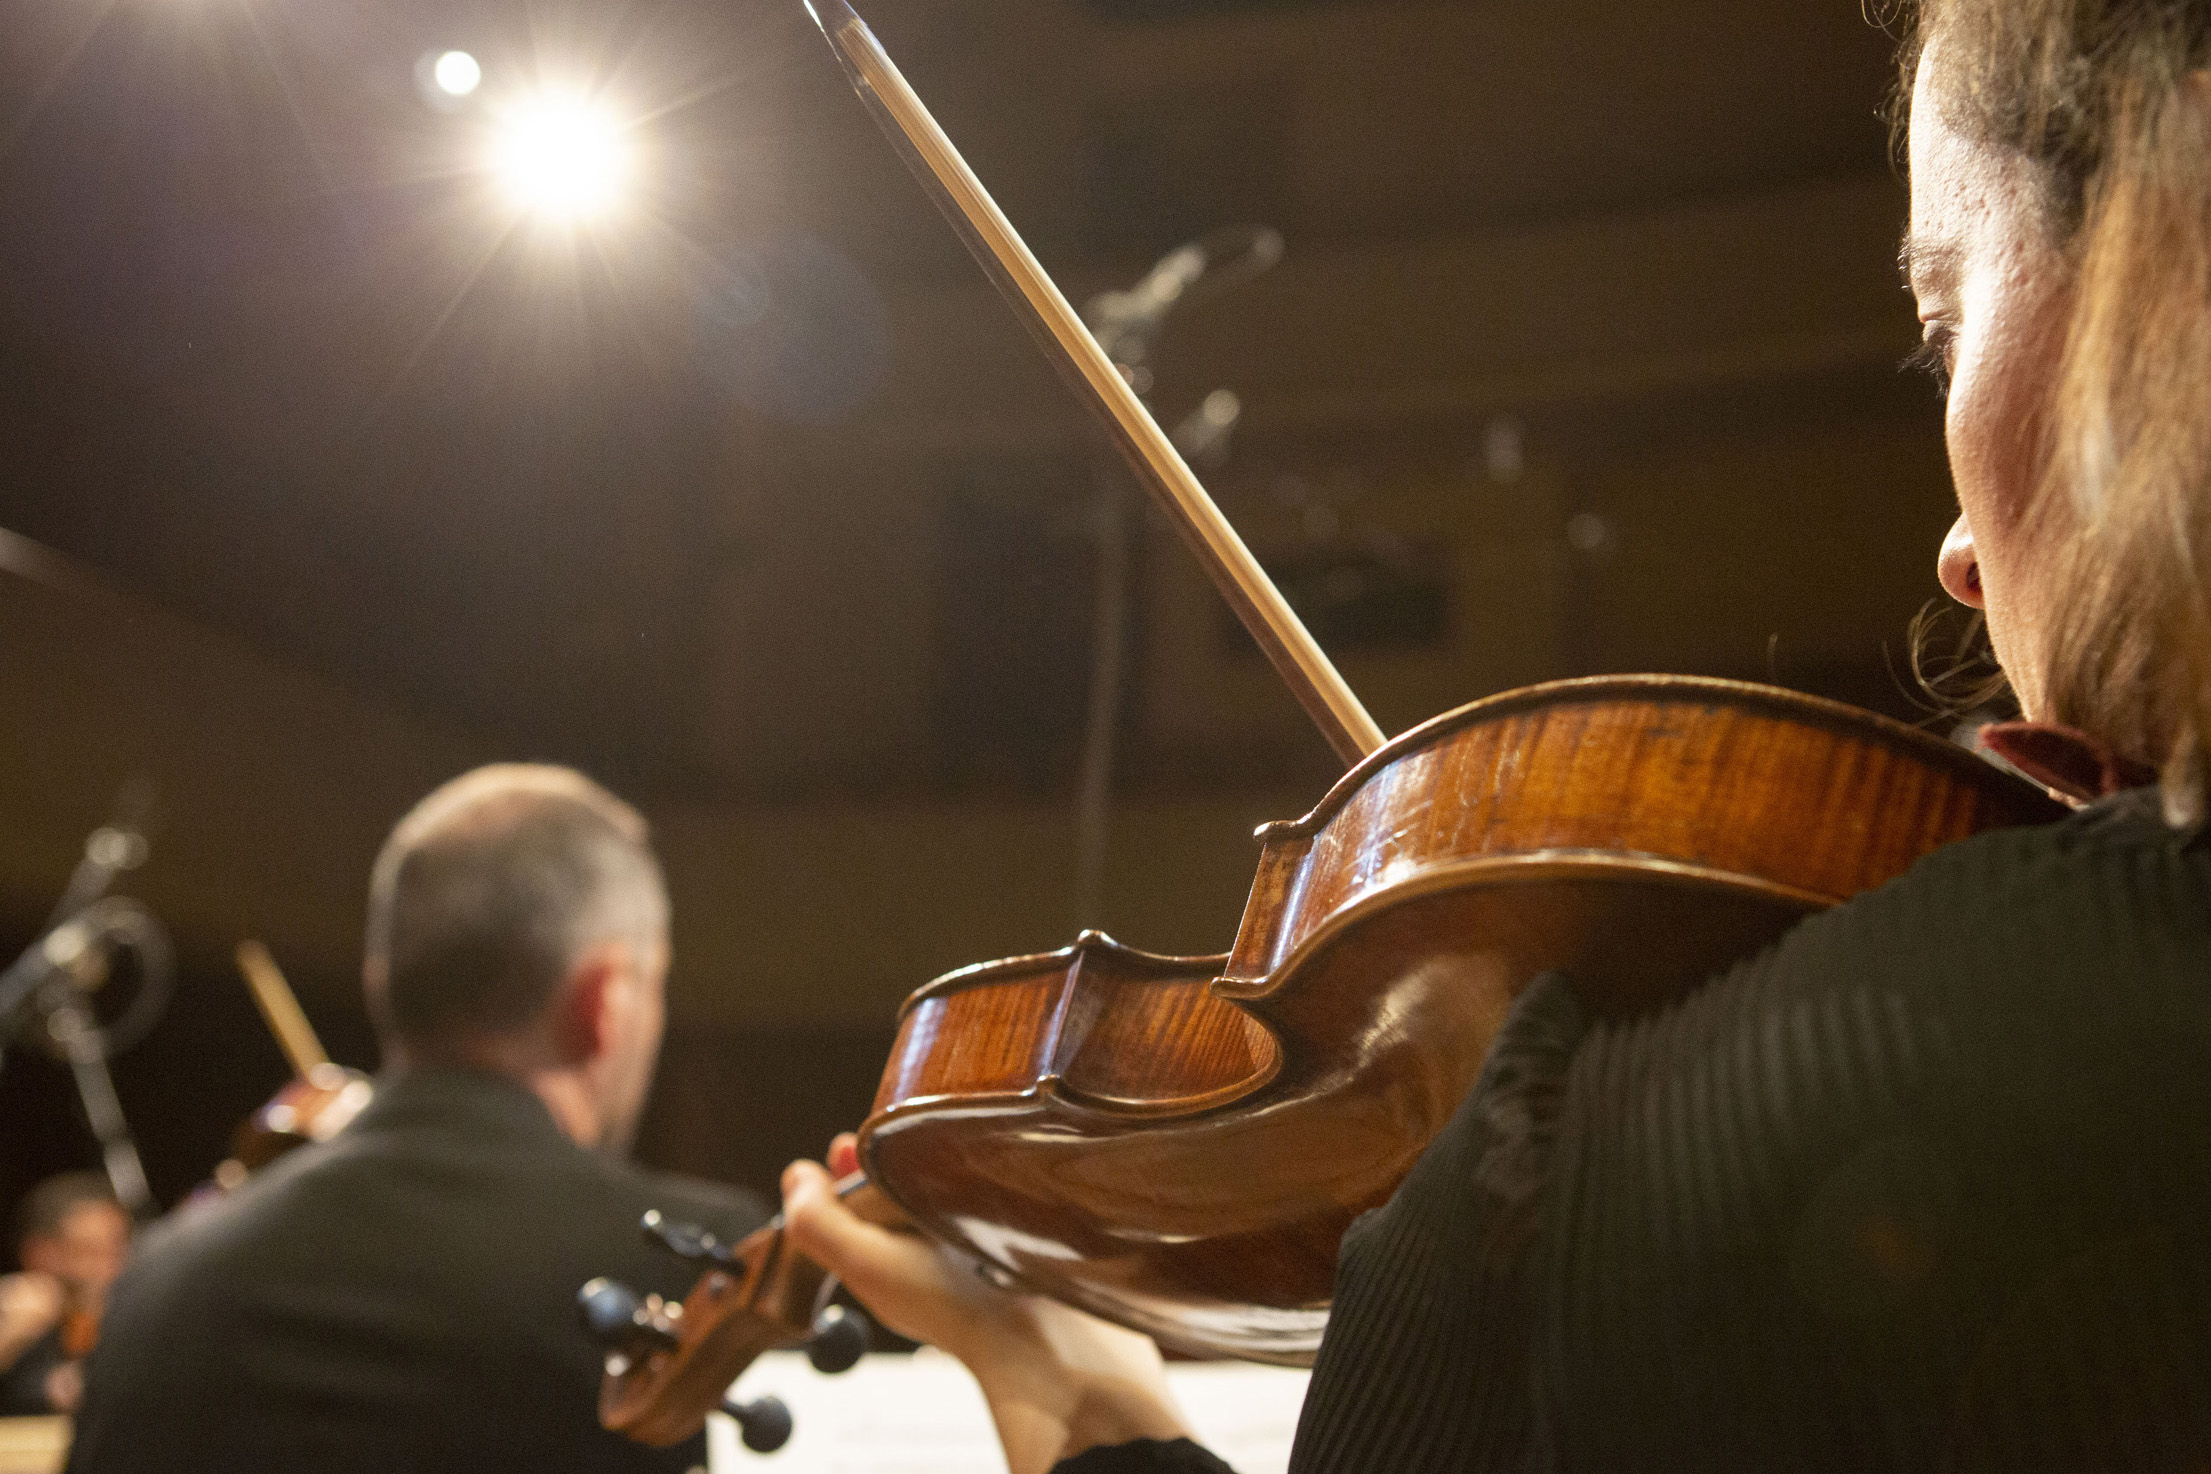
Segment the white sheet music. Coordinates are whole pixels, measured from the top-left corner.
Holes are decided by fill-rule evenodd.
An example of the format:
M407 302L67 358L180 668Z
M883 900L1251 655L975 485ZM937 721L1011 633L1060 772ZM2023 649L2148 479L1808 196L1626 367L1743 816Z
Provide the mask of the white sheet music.
M772 1393L790 1406L796 1425L791 1441L775 1455L757 1455L741 1448L734 1423L718 1415L708 1421L711 1474L1002 1474L1005 1468L981 1393L963 1367L947 1356L926 1349L911 1356L871 1355L841 1377L819 1375L795 1352L771 1353L750 1368L733 1391L740 1402ZM1170 1365L1169 1380L1187 1418L1201 1440L1243 1474L1284 1474L1307 1372L1227 1362Z

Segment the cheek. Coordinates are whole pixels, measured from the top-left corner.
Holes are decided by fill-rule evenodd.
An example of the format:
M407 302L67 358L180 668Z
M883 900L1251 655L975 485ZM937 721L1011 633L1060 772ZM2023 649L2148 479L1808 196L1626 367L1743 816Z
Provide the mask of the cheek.
M2016 343L2000 337L1986 340L1961 359L1946 410L1946 434L1953 477L1961 506L1974 533L1982 565L2002 564L2009 534L2019 525L2031 501L2039 473L2037 450L2040 435L2031 380L2037 377Z
M2035 529L2049 524L2031 516L2044 471L2046 411L2060 369L2064 300L2058 293L2033 298L2022 292L1997 292L1974 319L1987 327L1962 343L1946 415L1949 456L1960 505L1972 533L1989 632L1997 654L2031 713L2039 704L2039 681L2035 669L2041 620L2037 597L2041 574Z

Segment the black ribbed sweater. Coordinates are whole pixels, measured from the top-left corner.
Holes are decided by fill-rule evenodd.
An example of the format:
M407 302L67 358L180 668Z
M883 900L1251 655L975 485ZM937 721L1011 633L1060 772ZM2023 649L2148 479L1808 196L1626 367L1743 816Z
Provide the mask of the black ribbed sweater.
M1633 1020L1590 1022L1567 979L1542 979L1519 1000L1478 1085L1387 1206L1355 1223L1341 1247L1335 1304L1297 1436L1296 1474L1429 1470L2199 1470L2211 1468L2211 841L2163 826L2150 793L2132 793L2050 826L1991 834L1938 851L1896 882L1814 919L1672 1008ZM1220 1470L1193 1445L1135 1444L1067 1461L1064 1474Z

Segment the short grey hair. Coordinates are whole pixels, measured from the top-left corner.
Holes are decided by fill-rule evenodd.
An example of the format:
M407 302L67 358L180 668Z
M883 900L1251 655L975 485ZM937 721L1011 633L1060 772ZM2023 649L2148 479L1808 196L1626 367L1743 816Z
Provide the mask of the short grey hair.
M385 1038L420 1045L521 1032L540 1017L587 948L615 939L645 950L665 937L669 911L664 880L638 811L572 769L538 764L499 764L476 769L441 786L398 822L371 872L364 971L370 1010Z

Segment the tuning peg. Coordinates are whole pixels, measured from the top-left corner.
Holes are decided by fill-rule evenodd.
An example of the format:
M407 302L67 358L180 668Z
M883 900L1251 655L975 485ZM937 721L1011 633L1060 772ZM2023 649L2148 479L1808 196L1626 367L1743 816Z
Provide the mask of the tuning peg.
M707 1263L723 1269L738 1268L734 1253L712 1233L698 1225L669 1222L658 1209L646 1211L641 1221L641 1231L648 1242L686 1260Z
M605 1350L629 1357L661 1349L675 1349L680 1337L665 1323L669 1309L652 1296L642 1302L634 1290L616 1281L601 1276L586 1283L578 1292L577 1309L586 1333Z
M770 1453L782 1448L793 1432L793 1417L786 1404L772 1394L743 1404L725 1398L720 1409L738 1423L744 1446L756 1453Z
M813 1322L810 1336L803 1349L815 1370L827 1374L842 1373L852 1368L867 1351L870 1337L869 1324L865 1316L844 1306L832 1304L823 1309Z

